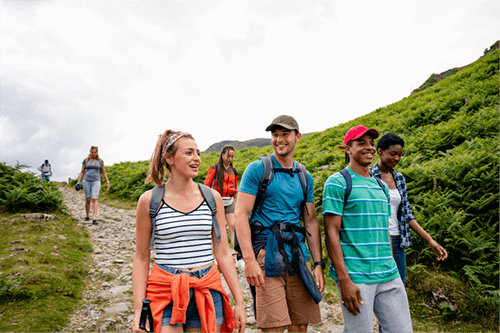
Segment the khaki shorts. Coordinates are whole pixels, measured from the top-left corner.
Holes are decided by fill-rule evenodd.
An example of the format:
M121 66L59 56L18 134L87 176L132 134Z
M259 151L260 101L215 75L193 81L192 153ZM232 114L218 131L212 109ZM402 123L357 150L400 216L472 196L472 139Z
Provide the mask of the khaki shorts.
M233 214L235 211L236 199L234 198L233 197L233 201L231 205L227 206L224 207L225 210L225 214Z
M257 322L258 328L265 328L280 327L290 325L301 325L321 322L321 317L319 305L315 303L311 295L305 286L302 279L298 273L293 276L289 276L288 271L284 276L273 277L264 276L265 284L265 290L259 287L256 288L256 300ZM264 268L265 250L261 250L257 256L257 260L264 273Z

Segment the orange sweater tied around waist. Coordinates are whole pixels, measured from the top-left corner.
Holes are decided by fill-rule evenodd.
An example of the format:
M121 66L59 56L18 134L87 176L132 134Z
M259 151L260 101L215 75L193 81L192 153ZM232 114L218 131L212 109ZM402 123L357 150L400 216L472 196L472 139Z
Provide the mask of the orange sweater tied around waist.
M233 332L235 325L234 314L229 302L229 299L223 288L217 266L213 264L209 272L200 279L192 276L186 273L175 275L169 273L158 267L155 263L148 280L146 291L146 298L151 300L150 305L153 317L155 332L160 332L163 313L164 308L173 302L172 316L170 322L172 324L180 323L184 324L186 320L186 311L190 300L189 289L193 288L196 303L201 321L202 331L207 333L216 332L216 314L214 305L210 290L212 289L220 292L223 300L224 318L224 322L222 325L221 332Z

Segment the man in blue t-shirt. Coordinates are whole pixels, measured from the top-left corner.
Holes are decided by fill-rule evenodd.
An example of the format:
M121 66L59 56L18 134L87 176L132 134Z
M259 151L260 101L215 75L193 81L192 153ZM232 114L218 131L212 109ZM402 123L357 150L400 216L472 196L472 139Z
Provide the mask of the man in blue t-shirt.
M286 326L289 332L306 332L308 324L320 322L321 318L318 302L324 289L323 263L321 257L321 237L313 197L313 180L311 174L307 171L307 187L305 199L297 162L293 160L296 143L301 139L298 125L293 117L284 115L276 118L266 129L272 133L272 145L274 151L270 158L274 168L274 175L266 190L261 209L253 210L265 168L262 160L254 161L248 165L241 180L235 214L235 226L239 244L245 264L245 272L248 283L255 288L255 305L257 326L265 332L283 332ZM311 276L310 256L304 240L307 239L314 264L314 269ZM301 226L300 215L303 215L305 230Z
M391 211L387 185L371 176L369 169L375 153L374 141L379 135L378 131L359 125L348 131L344 138L346 163L350 164L346 169L352 182L351 192L345 201L347 183L342 174L338 172L329 177L324 185L323 206L326 240L330 257L332 262L329 275L336 282L341 302L346 332L373 332L373 312L377 315L382 332L412 332L412 325L406 292L392 255L391 244L388 226L388 221Z

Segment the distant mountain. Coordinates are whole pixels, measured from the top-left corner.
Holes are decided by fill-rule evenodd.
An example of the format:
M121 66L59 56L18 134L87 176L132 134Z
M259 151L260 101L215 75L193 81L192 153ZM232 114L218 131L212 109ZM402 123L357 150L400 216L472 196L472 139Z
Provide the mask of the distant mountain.
M412 91L411 94L413 94L421 91L427 88L432 86L438 82L446 78L447 77L451 76L475 63L476 62L473 63L465 66L453 68L443 72L439 74L433 74L418 88ZM499 41L496 41L492 46L491 44L490 48L486 48L484 51L483 57L487 54L496 50L499 49Z
M220 152L224 145L230 144L231 146L232 144L235 149L241 149L247 147L262 147L271 145L271 139L270 139L259 138L250 140L242 141L231 141L229 140L223 141L213 144L206 150L202 153L208 153L216 151L216 152Z
M236 150L248 147L263 147L271 145L271 139L259 138L243 141L232 141L228 140L213 144L206 150L202 153L220 152L224 145L228 144L232 145ZM302 133L302 138L310 134L315 133L313 132L309 133Z

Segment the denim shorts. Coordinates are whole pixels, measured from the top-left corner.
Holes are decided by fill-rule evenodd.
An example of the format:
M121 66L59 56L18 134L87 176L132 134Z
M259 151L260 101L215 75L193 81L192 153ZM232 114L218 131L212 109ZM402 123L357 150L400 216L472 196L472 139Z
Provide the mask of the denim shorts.
M85 198L98 199L99 193L101 186L101 181L89 181L83 180L82 183L85 194Z
M197 307L193 288L189 288L190 300L186 312L186 323L184 324L179 323L171 324L170 321L172 315L173 301L164 308L161 326L177 326L185 328L200 328L202 327L200 318ZM173 268L163 265L158 265L158 267L169 273L176 275L186 273L197 278L201 278L209 272L213 264L205 268L195 271L185 271ZM222 296L220 292L214 290L210 290L213 299L216 315L216 325L218 326L222 324L224 319L223 316Z

